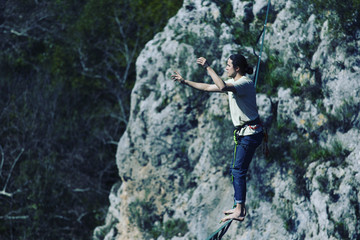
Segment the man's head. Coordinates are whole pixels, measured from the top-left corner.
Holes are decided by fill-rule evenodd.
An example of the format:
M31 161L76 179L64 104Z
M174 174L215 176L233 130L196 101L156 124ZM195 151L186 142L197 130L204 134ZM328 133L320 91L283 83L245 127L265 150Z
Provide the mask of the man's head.
M243 55L239 54L235 54L230 56L227 62L226 70L228 74L229 77L235 77L238 72L241 76L244 76L246 74L251 74L254 72L253 71L252 67L248 66L248 64L245 57Z

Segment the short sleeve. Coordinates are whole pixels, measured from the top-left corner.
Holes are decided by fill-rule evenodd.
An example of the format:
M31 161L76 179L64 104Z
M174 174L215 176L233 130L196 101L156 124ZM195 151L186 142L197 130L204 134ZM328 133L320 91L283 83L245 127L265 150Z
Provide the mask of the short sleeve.
M253 86L252 82L248 81L236 81L234 82L233 83L233 84L236 90L238 96L246 95Z

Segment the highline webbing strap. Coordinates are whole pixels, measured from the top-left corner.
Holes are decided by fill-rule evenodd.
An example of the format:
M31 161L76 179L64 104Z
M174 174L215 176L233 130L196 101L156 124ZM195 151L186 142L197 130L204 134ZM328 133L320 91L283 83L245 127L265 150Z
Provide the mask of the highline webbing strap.
M266 15L263 31L262 36L262 42L259 55L258 60L257 66L255 74L255 85L254 83L255 89L257 84L258 75L261 59L261 57L263 49L265 34L266 26L268 18L268 16L270 5L270 0L268 0L267 10Z

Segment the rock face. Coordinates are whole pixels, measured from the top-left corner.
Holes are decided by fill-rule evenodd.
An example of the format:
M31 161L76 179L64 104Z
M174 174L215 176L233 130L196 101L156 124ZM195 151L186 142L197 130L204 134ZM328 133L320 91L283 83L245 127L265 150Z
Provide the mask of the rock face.
M233 153L232 126L225 94L200 92L174 82L169 78L176 69L187 79L211 83L210 79L203 70L196 65L196 57L205 56L218 73L222 76L227 56L240 50L254 66L257 60L252 54L252 47L244 40L249 32L259 33L266 12L267 0L245 1L233 0L225 4L215 4L222 1L185 0L182 8L169 22L165 29L148 42L137 60L137 80L131 94L131 113L128 126L119 143L116 159L121 181L113 187L110 196L110 205L105 224L95 229L93 239L205 239L218 228L223 210L232 207L233 191L229 175L229 167ZM315 15L300 16L295 12L296 5L291 1L273 0L265 40L265 50L261 71L267 71L262 67L274 58L281 59L272 70L278 77L285 73L292 77L290 86L280 83L271 95L259 92L257 98L261 118L270 130L270 149L273 153L270 159L266 159L259 148L249 169L247 204L248 215L243 223L233 223L224 239L360 239L360 193L358 187L360 183L360 116L360 56L357 43L336 42L328 29L328 23L319 21ZM259 79L259 85L265 84L265 77ZM238 29L248 29L239 33Z

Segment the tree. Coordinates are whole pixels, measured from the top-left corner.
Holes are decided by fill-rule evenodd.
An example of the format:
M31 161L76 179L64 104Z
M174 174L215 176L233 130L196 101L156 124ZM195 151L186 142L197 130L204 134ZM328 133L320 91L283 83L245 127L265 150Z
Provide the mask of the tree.
M114 159L117 142L126 127L129 111L129 100L130 92L135 80L135 60L144 44L158 31L163 27L167 20L180 7L182 2L152 0L148 2L124 0L83 0L79 1L59 0L30 1L26 0L9 0L0 2L0 73L0 185L0 235L5 239L80 239L89 238L95 226L101 225L106 213L109 191L114 182L119 181ZM143 14L135 14L140 7Z

